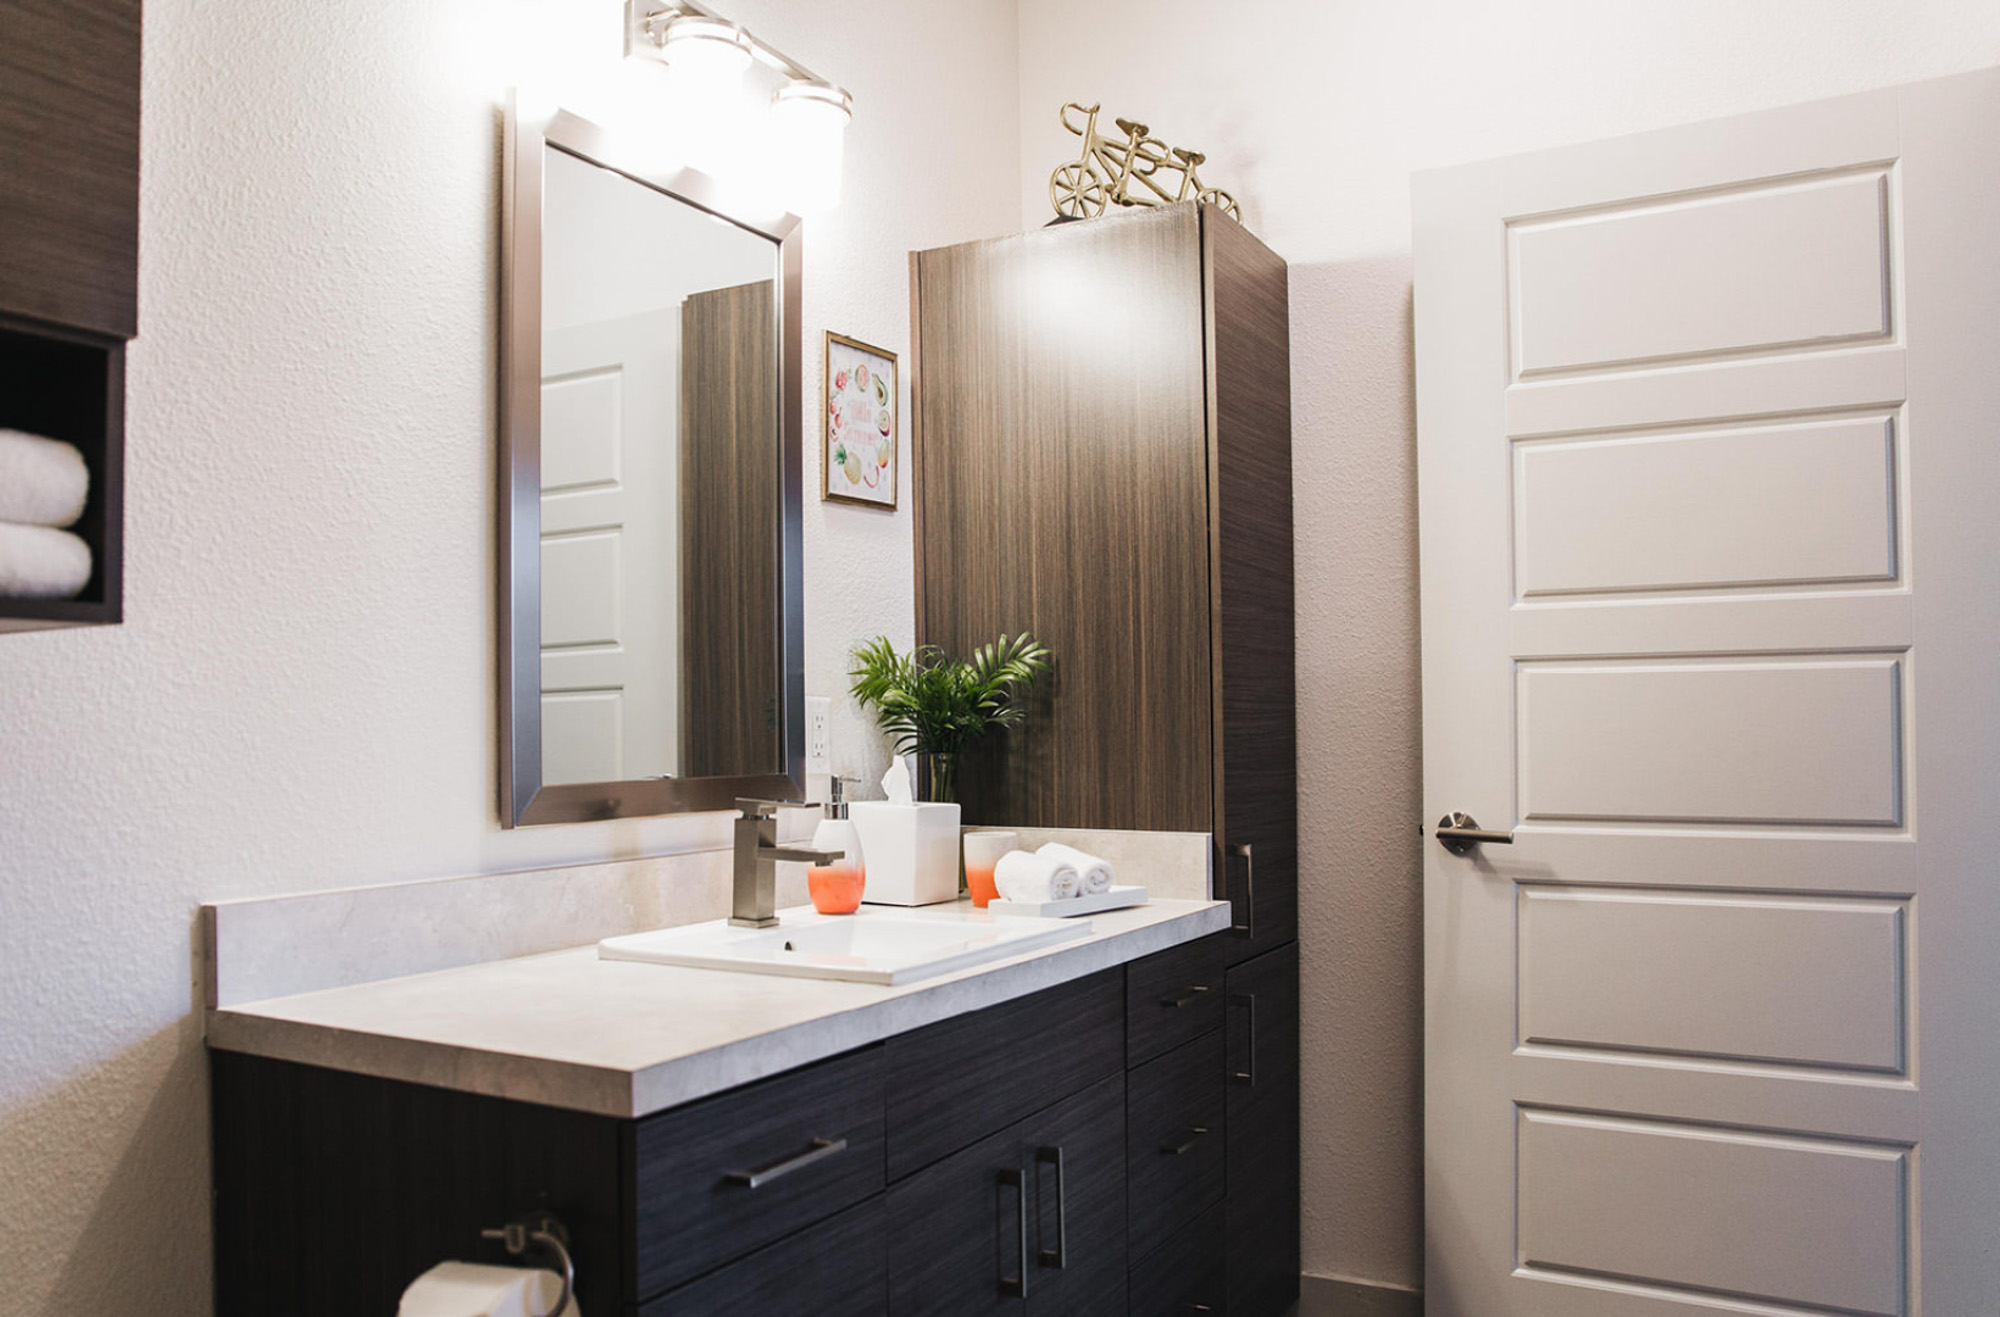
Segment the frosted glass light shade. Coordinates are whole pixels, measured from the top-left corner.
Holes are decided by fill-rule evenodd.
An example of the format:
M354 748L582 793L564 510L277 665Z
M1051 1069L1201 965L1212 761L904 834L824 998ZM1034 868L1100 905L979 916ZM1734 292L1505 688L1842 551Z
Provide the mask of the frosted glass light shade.
M770 113L771 170L773 186L786 208L796 214L807 215L832 208L839 201L846 126L851 118L850 99L843 90L823 83L791 82L775 93Z
M679 93L693 97L713 96L728 97L736 94L753 57L741 27L723 20L691 15L675 18L666 28L663 59Z

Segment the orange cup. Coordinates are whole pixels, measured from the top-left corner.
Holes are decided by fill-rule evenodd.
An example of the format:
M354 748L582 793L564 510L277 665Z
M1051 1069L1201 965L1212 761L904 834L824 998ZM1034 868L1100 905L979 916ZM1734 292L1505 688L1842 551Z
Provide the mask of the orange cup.
M975 907L984 908L998 895L995 879L995 866L990 864L981 866L968 862L965 870L969 894Z
M962 841L967 890L975 907L984 909L998 894L994 871L1000 859L1017 848L1018 833L995 829L975 830L964 833Z
M851 914L858 910L865 888L865 869L847 862L833 865L812 867L807 875L810 898L816 910L823 914Z

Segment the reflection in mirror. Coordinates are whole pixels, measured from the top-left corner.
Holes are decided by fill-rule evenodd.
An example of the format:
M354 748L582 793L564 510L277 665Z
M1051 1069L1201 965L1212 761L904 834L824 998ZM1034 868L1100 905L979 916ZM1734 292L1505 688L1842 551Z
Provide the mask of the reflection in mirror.
M541 708L543 785L782 773L779 548L782 485L775 280L780 271L777 243L613 171L548 146L544 158L541 417Z

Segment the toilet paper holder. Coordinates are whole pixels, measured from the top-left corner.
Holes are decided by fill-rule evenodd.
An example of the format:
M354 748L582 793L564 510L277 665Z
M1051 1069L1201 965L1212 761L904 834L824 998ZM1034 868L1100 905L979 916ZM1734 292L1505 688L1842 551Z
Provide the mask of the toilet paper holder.
M538 1246L555 1258L559 1264L563 1282L559 1299L547 1317L562 1317L569 1308L574 1290L575 1268L568 1246L568 1232L557 1217L546 1211L536 1211L500 1227L481 1230L481 1238L500 1241L510 1256L519 1257Z

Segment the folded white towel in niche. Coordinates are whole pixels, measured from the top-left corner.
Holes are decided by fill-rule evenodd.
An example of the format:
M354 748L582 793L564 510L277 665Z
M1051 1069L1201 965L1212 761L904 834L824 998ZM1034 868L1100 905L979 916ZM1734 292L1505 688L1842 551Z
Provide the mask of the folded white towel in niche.
M85 541L70 532L47 527L19 525L0 520L0 597L64 599L77 595L88 583L92 570L92 553Z
M0 521L36 526L67 528L81 516L88 498L89 472L82 454L70 444L14 430L0 428Z
M1032 904L1071 899L1081 894L1081 879L1077 869L1060 859L1036 852L1014 851L1002 857L996 864L994 878L999 894L1008 901Z
M1038 849L1038 854L1051 857L1074 868L1081 879L1081 894L1093 895L1109 890L1113 882L1113 868L1104 859L1060 843L1046 843Z

